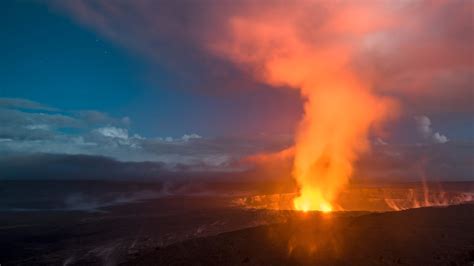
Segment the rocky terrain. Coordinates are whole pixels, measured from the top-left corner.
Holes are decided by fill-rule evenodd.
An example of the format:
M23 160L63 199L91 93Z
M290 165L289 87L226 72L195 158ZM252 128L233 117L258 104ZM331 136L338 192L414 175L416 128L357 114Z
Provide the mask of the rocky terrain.
M285 223L261 226L208 237L194 239L164 247L147 253L137 254L126 263L126 265L474 265L474 204L465 204L456 206L422 208L396 212L376 213L357 216L340 216L332 214L308 213L297 213Z

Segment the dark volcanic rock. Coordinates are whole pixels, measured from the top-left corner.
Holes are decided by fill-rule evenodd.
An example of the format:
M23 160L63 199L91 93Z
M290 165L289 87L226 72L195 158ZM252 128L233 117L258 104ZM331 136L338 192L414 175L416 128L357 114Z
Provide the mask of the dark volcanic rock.
M199 238L171 245L130 259L126 265L308 265L472 265L474 246L474 205L469 204L439 208L423 208L397 212L391 212L365 215L356 217L314 213L298 213L286 223L256 227L204 238Z

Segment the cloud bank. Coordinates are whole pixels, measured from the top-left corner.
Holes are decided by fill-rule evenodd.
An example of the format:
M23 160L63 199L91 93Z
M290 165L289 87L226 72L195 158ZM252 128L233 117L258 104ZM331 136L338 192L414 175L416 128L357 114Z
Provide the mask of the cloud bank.
M180 137L144 137L136 133L132 133L130 127L130 117L115 118L95 110L81 111L67 111L44 106L39 103L26 100L20 100L29 105L10 104L0 109L0 157L9 157L40 154L75 155L83 155L105 157L122 162L152 162L157 163L168 170L191 171L230 171L242 169L233 164L240 159L254 153L278 150L288 144L288 140L284 138L233 138L229 137L211 138L206 138L194 133L184 134Z
M115 118L97 111L92 112L106 118L99 123L94 119L85 118L82 111L65 111L31 102L42 108L33 108L17 105L0 108L0 165L1 179L83 179L144 180L194 178L249 180L256 182L267 179L291 185L290 177L292 152L276 153L292 144L291 136L270 136L206 138L197 134L184 134L180 137L161 137L145 138L136 133L129 127L130 121L124 123L123 118ZM390 143L377 137L373 138L373 150L359 160L355 168L355 181L368 180L418 180L421 174L419 164L425 162L426 175L429 180L470 180L474 171L474 163L472 153L474 146L473 142L440 141L432 128L430 119L425 116L419 116L413 130L413 134L422 133L423 146L415 142L403 144ZM267 154L275 154L269 160Z

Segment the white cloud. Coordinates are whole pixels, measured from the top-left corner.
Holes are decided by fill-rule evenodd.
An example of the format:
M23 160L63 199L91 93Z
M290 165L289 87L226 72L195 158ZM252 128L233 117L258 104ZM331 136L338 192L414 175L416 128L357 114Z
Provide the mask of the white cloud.
M425 138L429 138L430 137L432 133L431 126L431 121L427 116L423 115L419 116L415 116L414 119L415 119L418 132Z
M199 135L194 133L192 134L187 134L183 135L181 139L185 141L188 141L192 139L198 139L203 138Z
M146 139L138 134L134 134L132 138L139 140L144 140Z
M57 111L57 109L32 101L26 99L14 98L0 98L0 107L12 108L17 109L27 109L34 110L53 111Z
M441 133L436 132L432 137L433 141L436 143L446 143L448 140L448 138L444 135L439 134Z
M433 143L437 143L440 144L448 142L449 140L446 136L438 132L433 133L433 130L431 126L431 122L430 118L425 115L420 115L422 116L415 116L414 118L416 122L416 126L418 131L425 140L432 141Z
M128 117L119 118L111 117L105 113L93 110L81 111L72 111L58 110L45 112L39 109L38 104L32 106L28 101L2 101L9 108L3 108L0 104L0 157L9 156L15 154L33 154L38 153L80 155L102 156L125 162L161 162L171 168L192 170L207 169L228 169L230 162L244 156L261 152L266 149L275 149L273 140L266 142L267 138L261 139L205 138L195 133L188 133L178 137L142 137L127 126L131 122ZM22 107L26 105L31 108L37 106L36 110L23 111ZM281 144L286 146L289 142L282 140Z
M128 130L126 129L114 127L103 127L95 130L97 132L103 136L112 138L116 138L126 140L129 138L128 134Z
M24 127L31 130L49 130L50 128L51 127L45 124L36 124L34 125L28 125Z

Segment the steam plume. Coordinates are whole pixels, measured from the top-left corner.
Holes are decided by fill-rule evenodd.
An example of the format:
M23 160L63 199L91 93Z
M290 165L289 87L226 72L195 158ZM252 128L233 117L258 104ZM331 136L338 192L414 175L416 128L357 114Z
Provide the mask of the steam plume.
M301 2L290 10L274 8L271 12L232 17L229 21L230 34L210 47L213 51L238 63L249 66L262 81L278 86L288 86L299 90L304 102L304 115L298 127L295 139L295 150L293 170L293 176L297 182L300 194L294 201L294 207L299 210L312 210L331 211L338 193L347 184L352 171L352 165L358 154L368 149L367 134L372 125L386 117L392 105L389 100L376 96L371 90L369 82L359 79L352 67L352 58L362 38L389 23L383 16L382 11L372 6L345 5L336 12L331 6L320 6L325 12L330 14L317 29L304 29L304 21L311 18L311 2Z

